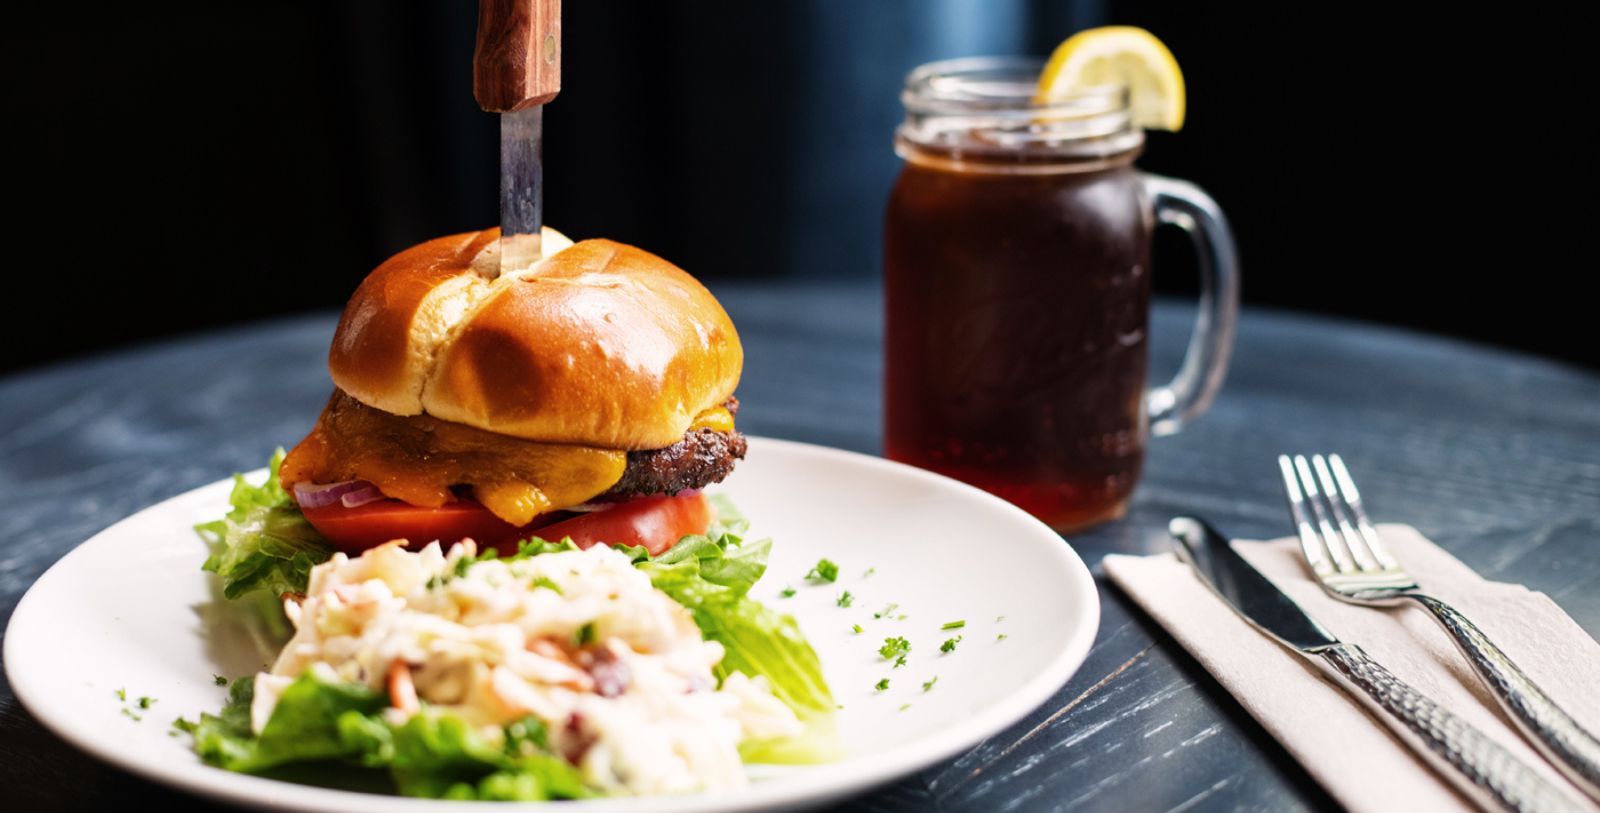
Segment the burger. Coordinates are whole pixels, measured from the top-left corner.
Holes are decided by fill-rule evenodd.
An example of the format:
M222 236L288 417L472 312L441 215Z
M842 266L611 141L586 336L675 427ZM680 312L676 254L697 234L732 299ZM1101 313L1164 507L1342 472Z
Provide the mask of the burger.
M354 552L397 539L448 544L464 538L506 550L529 537L642 547L656 555L686 535L705 533L713 512L700 488L726 478L748 447L734 425L743 352L735 327L716 299L692 276L650 252L601 238L575 242L546 228L541 259L526 269L501 269L498 228L435 239L401 251L374 270L353 294L339 322L328 358L335 389L311 432L283 459L278 476L313 528L335 548Z
M205 564L253 642L281 646L270 668L234 681L222 713L182 723L202 760L229 770L263 774L301 763L338 771L357 763L404 795L458 799L534 800L728 789L746 783L745 763L808 763L836 758L835 703L817 655L794 620L750 595L766 571L772 539L745 538L749 525L723 494L709 499L700 489L727 476L748 446L734 427L743 350L729 317L705 288L672 263L608 239L573 242L547 229L541 258L526 268L501 269L496 230L433 239L391 257L361 282L337 326L328 361L335 389L309 434L286 455L279 449L260 484L236 475L227 516L195 527L210 550Z

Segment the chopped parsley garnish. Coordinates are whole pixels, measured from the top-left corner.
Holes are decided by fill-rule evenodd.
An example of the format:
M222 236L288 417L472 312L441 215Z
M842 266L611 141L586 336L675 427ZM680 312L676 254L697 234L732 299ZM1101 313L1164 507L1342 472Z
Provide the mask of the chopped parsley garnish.
M836 600L837 607L848 608L853 604L854 596L847 590L840 594Z
M142 721L143 717L126 708L121 709L121 713L136 722Z
M996 623L1003 622L1007 616L1002 615L998 615L995 620Z
M962 636L959 635L955 637L946 640L941 644L940 649L941 653L948 653L954 651L962 639Z
M780 593L781 597L788 598L794 596L797 592L795 588L791 586L786 586Z
M966 622L963 620L958 620L945 623L941 626L941 630L951 630L963 628Z
M879 692L886 691L889 687L889 679L885 678L879 681L875 686L875 690Z
M140 709L149 709L156 700L153 698L147 696L143 696L138 699L137 704Z
M852 629L853 633L857 634L861 634L863 632L863 628L858 624L853 624Z
M907 703L902 705L899 709L900 713L912 707L910 703Z
M468 570L474 560L471 557L463 556L456 560L454 567L454 572L456 577L465 577Z
M576 630L574 634L574 646L581 647L589 645L597 640L597 631L594 623L590 622L583 625Z
M863 574L862 578L866 578L872 576L875 572L875 567L869 567Z
M905 665L906 661L906 655L902 654L903 655L898 656L893 664L893 668L898 668Z
M899 606L897 603L891 603L883 610L874 614L874 619L880 619L893 613Z
M126 703L127 697L126 692L124 688L120 688L115 691L115 693L118 699Z
M926 692L930 691L938 681L938 677L936 674L934 677L922 684L923 691Z
M531 583L531 588L543 588L551 590L560 595L564 593L559 585L545 576L540 576Z
M882 658L886 660L893 659L898 656L902 656L910 651L911 646L908 640L903 637L897 636L886 638L883 645L879 651Z
M216 686L224 686L228 685L228 679L222 675L218 674L214 674L213 679Z
M805 576L806 580L811 581L832 583L837 580L839 570L837 564L825 558L819 561Z
M1006 639L1008 635L1004 633L999 633L996 638L996 641L1002 641Z

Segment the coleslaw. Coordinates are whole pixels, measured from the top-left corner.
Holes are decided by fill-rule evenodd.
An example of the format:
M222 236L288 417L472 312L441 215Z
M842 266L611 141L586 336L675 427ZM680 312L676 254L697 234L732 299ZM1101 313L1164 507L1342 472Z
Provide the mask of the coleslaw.
M272 474L261 487L236 480L229 517L198 527L212 548L206 567L221 575L222 594L234 599L283 592L282 612L293 632L269 670L235 681L223 712L181 724L204 760L230 770L272 775L307 764L378 775L404 795L470 799L540 799L680 793L741 786L747 762L818 762L836 757L832 699L815 654L791 617L770 610L747 595L765 569L770 540L745 540L746 522L723 500L708 534L689 536L654 558L643 549L528 540L513 557L479 552L469 539L445 549L436 542L410 552L400 540L350 556L319 547Z

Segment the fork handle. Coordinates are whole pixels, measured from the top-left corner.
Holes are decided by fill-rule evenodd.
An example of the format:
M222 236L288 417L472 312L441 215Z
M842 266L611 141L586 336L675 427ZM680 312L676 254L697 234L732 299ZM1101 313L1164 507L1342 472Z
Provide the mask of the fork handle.
M1423 757L1441 774L1481 808L1527 813L1550 813L1556 811L1580 811L1577 803L1515 756L1474 727L1421 694L1364 653L1360 647L1341 642L1315 652L1332 671L1341 687L1380 712L1379 718Z
M1567 777L1593 800L1600 801L1600 742L1552 701L1526 674L1473 623L1445 602L1422 594L1409 594L1412 598L1432 613L1528 740Z

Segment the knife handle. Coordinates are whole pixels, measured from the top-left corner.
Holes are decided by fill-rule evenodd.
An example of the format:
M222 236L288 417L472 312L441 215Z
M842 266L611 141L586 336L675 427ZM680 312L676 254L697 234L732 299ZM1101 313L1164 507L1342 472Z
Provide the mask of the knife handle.
M1483 809L1497 809L1519 813L1550 813L1582 810L1570 797L1473 726L1427 698L1366 655L1359 646L1341 643L1315 651L1345 690L1377 710L1382 721L1435 767L1443 776Z
M479 15L474 60L474 95L481 107L489 112L508 112L550 102L560 90L561 0L479 0Z
M1600 802L1600 742L1558 706L1501 650L1474 624L1445 602L1419 593L1411 593L1407 596L1422 604L1449 633L1459 649L1532 745L1539 749L1553 765L1592 799Z

